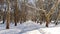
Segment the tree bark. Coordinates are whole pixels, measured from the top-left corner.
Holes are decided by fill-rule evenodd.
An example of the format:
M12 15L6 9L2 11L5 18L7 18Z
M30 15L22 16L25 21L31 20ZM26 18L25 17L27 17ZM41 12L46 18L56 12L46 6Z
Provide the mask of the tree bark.
M9 29L10 17L10 9L9 11L10 7L10 3L9 0L7 0L8 4L8 9L6 19L7 17L6 28L7 29Z
M17 26L18 18L18 11L17 0L15 0L15 6L14 17L15 26Z

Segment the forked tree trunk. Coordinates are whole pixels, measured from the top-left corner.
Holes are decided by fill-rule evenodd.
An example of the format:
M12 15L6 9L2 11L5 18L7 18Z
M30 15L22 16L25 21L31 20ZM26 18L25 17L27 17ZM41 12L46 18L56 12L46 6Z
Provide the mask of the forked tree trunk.
M50 17L49 19L50 15L47 15L46 20L46 26L47 28L50 21Z
M50 22L50 17L49 19L50 16L46 18L46 27L48 27L48 25Z
M54 11L58 6L58 5L60 2L60 0L56 1L56 2L52 7L48 14L44 15L46 16L46 26L47 28L50 21L50 17L54 12Z

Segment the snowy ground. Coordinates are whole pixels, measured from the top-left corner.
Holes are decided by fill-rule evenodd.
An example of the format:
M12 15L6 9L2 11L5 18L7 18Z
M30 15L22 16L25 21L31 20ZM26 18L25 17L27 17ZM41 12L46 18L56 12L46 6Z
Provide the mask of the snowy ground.
M28 21L22 24L19 24L19 22L17 26L13 26L15 25L11 23L10 25L10 29L6 29L5 26L6 28L6 24L0 24L0 34L60 34L60 24L56 25L56 26L53 24L49 24L49 27L48 28L44 26L46 25L44 23L41 25L31 21ZM1 23L1 22L0 21L0 23Z

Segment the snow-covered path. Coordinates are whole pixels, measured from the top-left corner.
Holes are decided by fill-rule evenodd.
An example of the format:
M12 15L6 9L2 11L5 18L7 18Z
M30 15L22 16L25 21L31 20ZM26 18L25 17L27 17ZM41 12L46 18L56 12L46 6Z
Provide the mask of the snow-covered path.
M60 26L58 25L56 26L53 25L53 24L49 24L49 26L52 26L53 25L54 27L49 27L49 28L46 28L44 24L41 25L31 21L28 21L22 24L20 24L18 23L18 25L17 26L14 26L14 24L12 24L12 23L10 24L10 29L5 29L6 26L6 24L0 24L0 34L55 34L58 33L58 34L60 33ZM57 26L59 26L58 28ZM56 31L55 30L56 30ZM54 32L55 31L55 32Z

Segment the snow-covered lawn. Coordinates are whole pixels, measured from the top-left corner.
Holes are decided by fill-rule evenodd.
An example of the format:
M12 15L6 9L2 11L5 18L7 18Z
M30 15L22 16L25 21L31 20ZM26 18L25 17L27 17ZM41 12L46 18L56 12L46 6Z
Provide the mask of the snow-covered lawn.
M60 24L56 26L53 24L49 24L49 27L48 28L44 26L46 25L44 23L41 25L31 21L28 21L22 24L20 24L18 23L17 27L16 25L15 27L13 23L10 24L10 29L6 29L5 26L6 28L6 24L0 24L0 34L60 34Z

